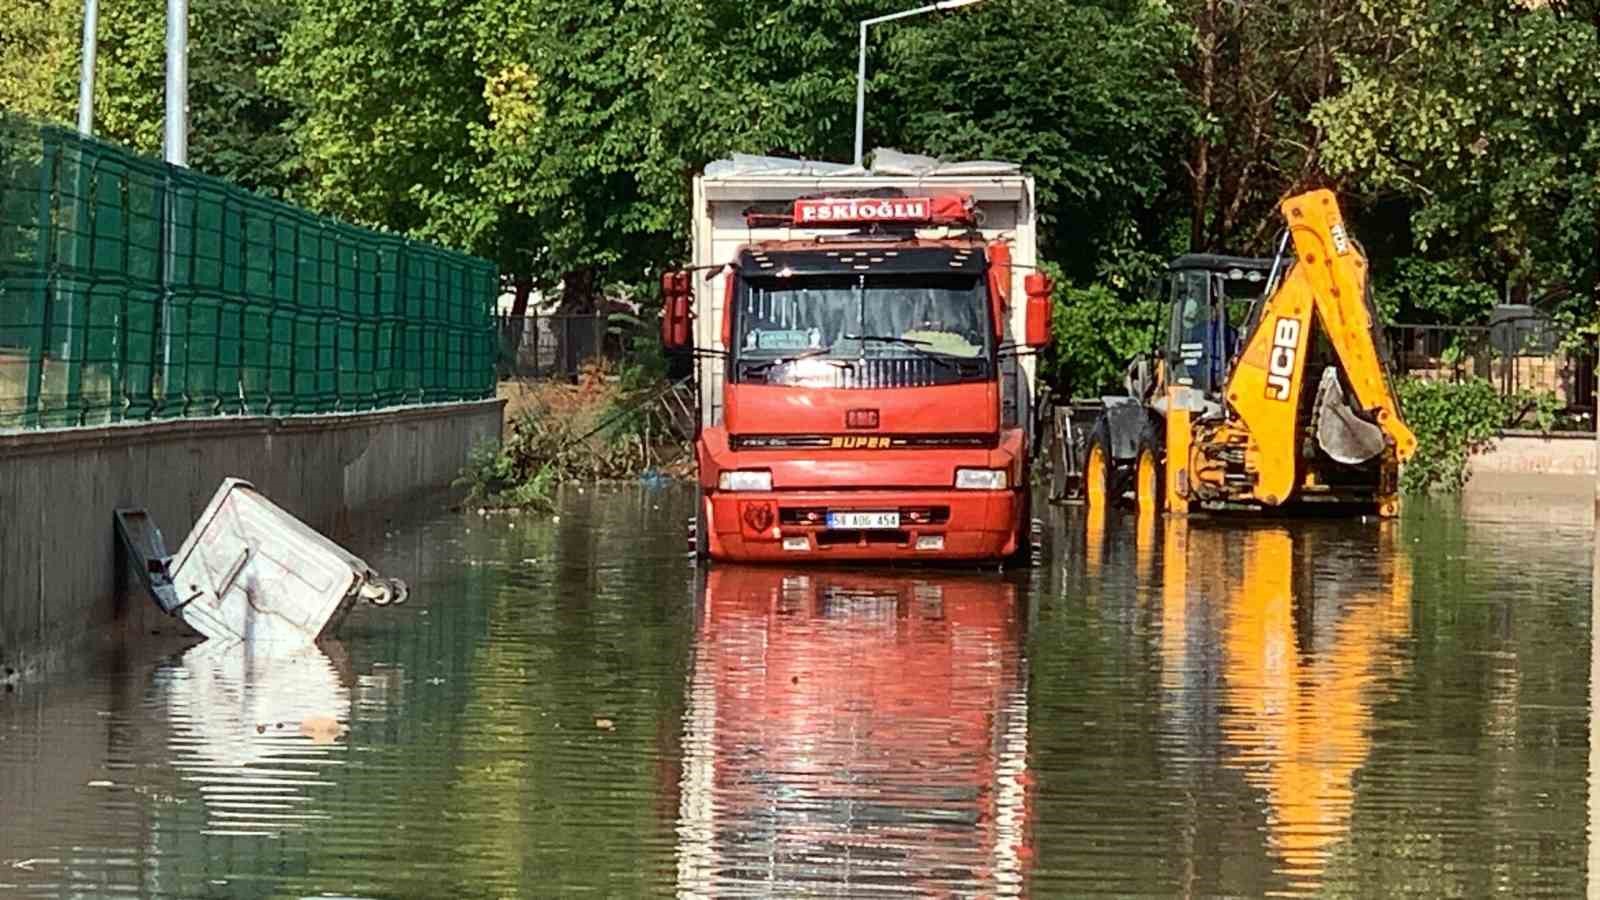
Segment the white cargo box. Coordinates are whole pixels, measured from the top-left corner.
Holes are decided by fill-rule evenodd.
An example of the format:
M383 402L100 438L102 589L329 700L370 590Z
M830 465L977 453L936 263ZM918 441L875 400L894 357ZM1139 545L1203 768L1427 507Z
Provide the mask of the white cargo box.
M249 482L231 477L222 484L167 567L178 602L176 614L202 635L212 639L295 644L311 643L346 613L358 597L365 596L381 604L404 599L393 595L395 588L382 582L367 564L263 497Z

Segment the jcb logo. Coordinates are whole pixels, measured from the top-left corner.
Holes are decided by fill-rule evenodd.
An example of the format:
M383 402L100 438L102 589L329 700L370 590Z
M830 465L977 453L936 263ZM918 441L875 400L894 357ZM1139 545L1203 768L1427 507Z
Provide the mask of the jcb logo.
M890 438L882 436L836 436L831 438L830 447L834 449L887 449L890 445Z
M1269 358L1269 373L1267 381L1267 398L1286 401L1290 398L1292 380L1296 362L1301 325L1297 319L1279 317L1275 322L1273 345Z

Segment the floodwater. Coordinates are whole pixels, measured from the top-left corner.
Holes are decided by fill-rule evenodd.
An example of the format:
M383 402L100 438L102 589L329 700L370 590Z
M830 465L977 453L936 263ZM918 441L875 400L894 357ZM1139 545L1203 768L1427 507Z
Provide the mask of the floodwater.
M484 519L449 514L352 544L381 572L411 579L406 607L358 610L322 649L278 658L145 637L79 668L0 691L0 895L342 897L1057 895L1581 896L1588 891L1598 755L1591 755L1592 526L1555 517L1460 520L1447 505L1413 507L1402 522L1086 522L1078 509L1051 510L1046 565L1027 573L694 568L684 560L685 492L636 488L566 493L559 519Z

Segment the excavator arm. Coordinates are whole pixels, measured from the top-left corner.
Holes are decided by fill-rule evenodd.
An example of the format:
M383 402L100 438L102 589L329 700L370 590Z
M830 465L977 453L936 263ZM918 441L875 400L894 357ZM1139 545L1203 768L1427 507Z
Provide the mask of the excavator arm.
M1347 416L1342 427L1359 431L1376 428L1401 463L1416 451L1416 438L1400 417L1396 396L1374 338L1374 314L1367 297L1368 262L1346 232L1332 192L1317 190L1290 198L1282 203L1297 261L1276 291L1266 300L1257 323L1227 381L1225 392L1229 407L1243 423L1250 439L1245 449L1246 468L1256 473L1255 498L1271 506L1285 502L1295 493L1302 427L1299 414L1313 327L1325 335L1336 356L1338 367L1360 413ZM1343 399L1344 385L1330 384L1321 389ZM1342 401L1328 404L1343 410Z

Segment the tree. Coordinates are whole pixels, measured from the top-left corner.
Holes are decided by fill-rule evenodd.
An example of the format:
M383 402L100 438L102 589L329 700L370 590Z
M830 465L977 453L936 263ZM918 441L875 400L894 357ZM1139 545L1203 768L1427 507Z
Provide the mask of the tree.
M1564 14L1564 7L1535 3L1482 4L1465 0L1405 0L1395 3L1359 3L1356 7L1373 36L1372 52L1345 54L1340 60L1347 88L1319 105L1312 118L1328 132L1323 155L1330 169L1372 194L1398 196L1409 202L1416 251L1437 258L1460 257L1478 281L1507 285L1514 299L1566 298L1587 308L1589 320L1600 297L1596 268L1600 253L1600 142L1600 25Z
M68 72L76 64L78 41L82 20L80 0L0 0L0 109L37 120L65 121L75 116L75 72Z
M1220 0L1184 0L1176 7L1191 29L1193 44L1178 72L1200 121L1182 165L1190 191L1190 250L1261 254L1279 225L1276 203L1291 193L1313 187L1336 186L1324 173L1321 156L1324 124L1309 117L1310 111L1341 88L1338 56L1365 43L1361 20L1346 7L1283 0L1243 3Z
M283 195L295 177L292 146L286 126L291 111L285 101L263 86L261 74L276 62L280 36L287 30L293 8L284 0L196 0L190 8L190 166L271 195ZM161 154L164 129L165 7L162 0L101 0L97 34L95 135L150 155ZM0 46L17 50L0 54L0 102L9 110L41 121L75 123L81 54L82 3L50 0L42 5L26 3L9 15Z
M363 224L441 241L457 248L483 251L497 221L496 211L465 206L464 198L471 198L471 173L484 162L472 146L470 124L487 119L483 78L476 65L464 17L469 5L457 0L311 0L302 6L284 43L282 59L268 74L267 83L288 97L296 109L296 149L307 174L296 198L320 211Z
M486 255L498 263L524 305L531 287L562 287L568 309L592 308L609 272L638 270L663 256L664 220L640 190L638 174L652 141L649 67L660 33L659 4L643 2L580 3L562 0L318 0L305 8L275 78L292 89L304 111L300 148L311 176L305 199L319 209Z
M687 249L691 179L709 162L740 152L848 162L853 154L857 21L883 13L883 4L877 0L707 0L690 8L671 3L671 14L662 17L663 33L651 46L651 139L640 182L652 202L655 226L671 236L672 246L680 255ZM874 67L883 65L883 45L874 40ZM882 107L874 106L869 121L876 121Z
M655 59L659 58L664 5L653 2L574 3L567 0L482 0L474 6L472 39L479 68L484 74L487 117L469 126L472 145L485 163L470 178L477 196L500 210L502 238L517 233L540 244L531 259L533 280L543 285L561 284L566 310L594 309L609 275L634 276L666 255L667 229L657 204L641 187L639 172L652 146L651 82Z
M1065 6L1051 0L990 0L988 4L938 22L902 27L892 40L883 78L888 109L877 114L894 140L913 150L955 158L994 158L1017 162L1037 179L1043 255L1061 264L1068 278L1080 282L1104 275L1123 288L1133 281L1125 272L1135 252L1170 246L1169 224L1180 217L1171 162L1196 124L1173 70L1185 43L1182 28L1163 7L1138 3L1112 8L1090 5Z

